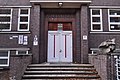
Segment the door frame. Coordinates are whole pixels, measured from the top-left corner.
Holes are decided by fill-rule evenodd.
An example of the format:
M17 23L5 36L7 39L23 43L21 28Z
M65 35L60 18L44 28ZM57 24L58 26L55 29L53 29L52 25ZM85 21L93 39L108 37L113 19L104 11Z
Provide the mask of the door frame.
M72 59L73 62L72 63L76 62L74 61L75 55L75 39L74 41L75 37L75 17L73 18L68 19L62 18L54 18L56 19L50 18L45 18L45 32L46 38L45 36L46 40L45 38L46 42L45 40L46 52L46 61L47 63L47 58L48 52L47 54L48 44L48 23L50 22L54 22L52 23L57 22L63 23L67 22L71 22L72 24L72 47L73 45L72 49L72 53L73 61Z

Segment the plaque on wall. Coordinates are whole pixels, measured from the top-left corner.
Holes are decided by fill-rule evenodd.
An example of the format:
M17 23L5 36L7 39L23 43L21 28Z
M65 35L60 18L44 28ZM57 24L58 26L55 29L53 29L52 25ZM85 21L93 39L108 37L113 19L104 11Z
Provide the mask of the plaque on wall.
M38 45L38 38L36 34L34 37L33 45Z
M23 45L27 45L28 43L28 36L24 36L24 40Z
M18 44L23 44L23 35L19 35L18 40Z
M87 40L87 35L83 35L83 40Z

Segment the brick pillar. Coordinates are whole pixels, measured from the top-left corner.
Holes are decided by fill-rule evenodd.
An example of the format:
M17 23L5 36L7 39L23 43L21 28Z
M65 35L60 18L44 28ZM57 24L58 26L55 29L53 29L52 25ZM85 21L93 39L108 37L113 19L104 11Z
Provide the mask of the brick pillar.
M88 6L84 4L85 5L81 5L81 15L80 13L81 21L81 63L88 63Z
M108 67L109 69L108 64L108 55L102 54L99 55L95 54L89 54L89 62L90 64L91 62L92 66L93 64L101 78L101 80L110 80L112 79L108 79L108 73L107 75L108 71Z
M81 63L81 53L80 55L81 50L80 47L81 49L80 42L81 42L80 37L80 32L81 34L80 27L80 11L79 9L76 13L76 21L75 34L75 38L77 39L74 39L75 41L74 45L75 43L75 48L76 54L74 56L74 62L77 63Z
M103 54L99 54L99 52L95 53L97 54L89 54L89 62L90 64L91 62L92 66L93 64L101 78L101 80L117 80L116 77L116 67L115 66L116 62L113 54L111 57L111 55Z
M32 36L33 40L33 45L32 49L33 59L33 63L39 63L39 51L40 47L39 43L39 39L40 35L39 37L40 31L40 13L41 9L40 11L40 5L39 4L35 4L31 12L32 18L31 16L31 20L32 26L31 24L32 28L31 26L32 34L33 38ZM37 43L38 41L38 45Z

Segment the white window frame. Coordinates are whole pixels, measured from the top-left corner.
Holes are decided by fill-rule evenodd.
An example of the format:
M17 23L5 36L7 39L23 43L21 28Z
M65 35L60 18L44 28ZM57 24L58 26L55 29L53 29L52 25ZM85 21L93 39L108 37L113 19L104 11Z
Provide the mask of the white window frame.
M102 9L90 9L91 19L91 31L103 31L103 30L102 17ZM99 24L100 26L100 30L94 30L93 28L93 24ZM100 15L93 15L92 12L94 10L100 10ZM93 22L93 17L99 17L100 18L100 22Z
M3 59L7 59L7 61L8 59L7 64L2 64L4 65L0 64L0 67L7 66L9 66L9 61L10 55L10 51L8 51L8 56L4 57L1 57L0 55L0 60Z
M0 31L11 31L12 19L12 15L13 9L11 8L0 8L4 10L6 9L10 9L11 10L11 14L0 14L0 17L10 17L10 22L0 22L0 24L8 24L9 23L10 24L10 28L8 29L0 29Z
M29 31L30 21L30 8L19 8L19 10L18 17L19 15L18 20L18 31ZM28 22L20 22L20 17L28 17ZM28 28L26 29L20 29L20 24L27 24L28 26ZM21 10L25 10L23 9L28 9L28 14L20 14Z
M111 30L110 26L111 27L110 25L113 24L119 24L120 26L120 22L110 22L110 18L113 17L120 17L120 15L110 15L110 10L119 10L120 12L120 9L108 9L108 19L109 27L109 31L120 31L120 30Z
M17 50L16 53L16 55L28 55L29 53L29 51L27 50ZM25 54L19 54L19 51L25 51L27 53Z

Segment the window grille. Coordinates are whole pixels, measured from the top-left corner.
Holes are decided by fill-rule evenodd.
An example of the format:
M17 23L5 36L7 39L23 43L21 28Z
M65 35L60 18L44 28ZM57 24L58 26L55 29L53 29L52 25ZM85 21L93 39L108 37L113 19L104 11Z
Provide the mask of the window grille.
M9 63L10 51L0 51L0 66L9 66Z
M102 9L91 9L91 31L103 31L102 22Z
M28 8L20 8L19 11L18 26L18 31L29 31L29 27L30 13L30 9Z
M0 31L11 31L12 17L12 9L0 9Z

